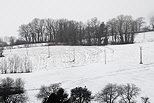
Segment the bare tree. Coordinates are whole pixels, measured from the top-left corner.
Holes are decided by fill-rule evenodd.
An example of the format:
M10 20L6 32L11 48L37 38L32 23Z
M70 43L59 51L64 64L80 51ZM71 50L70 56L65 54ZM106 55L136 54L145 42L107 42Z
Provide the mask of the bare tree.
M125 43L129 43L129 33L131 32L131 28L132 16L130 16L126 15L125 18L123 27L125 36Z
M104 44L108 44L109 35L110 36L112 36L112 42L119 43L133 43L134 36L135 32L137 32L141 31L142 28L144 23L145 23L143 17L138 18L135 20L133 20L132 16L128 15L120 15L108 21L106 24L103 21L102 23L95 17L89 20L85 23L72 20L62 19L55 20L53 19L42 19L36 18L26 25L25 24L20 26L18 32L19 30L19 35L22 39L23 37L27 44L28 43L52 42L56 44L58 43L62 44L81 45L85 44L88 45L101 45L103 40Z
M97 96L95 96L97 101L101 102L102 103L115 103L117 98L120 96L120 90L118 85L116 84L109 84L105 86L105 88L99 93L95 95Z
M22 65L21 63L22 68L19 70L22 72L28 73L32 72L33 68L33 66L31 61L26 55L23 59L22 57Z
M130 42L133 43L134 42L135 34L136 29L135 31L136 27L136 21L132 20L131 23L131 29L130 34L131 38L130 36Z
M100 21L95 17L90 20L90 24L91 28L90 33L92 37L93 43L93 45L98 45L96 44L101 45L101 37L103 36L103 32L100 31L104 28L101 28L100 25Z
M14 59L13 64L14 62L12 69L13 67L13 73L21 72L19 70L21 63L21 58L19 56L15 55L14 55L12 59L13 61Z
M14 73L21 72L19 70L21 66L21 62L22 60L19 56L15 55L11 56L13 57L9 57L7 63L8 61L8 66L10 73Z
M84 38L88 39L85 41L87 41L87 45L92 45L91 40L92 36L91 35L91 31L90 22L88 21L86 25L86 27L85 32L86 30L85 34L86 32L86 37Z
M76 21L70 20L72 21L68 21L68 31L67 33L66 31L66 37L69 37L69 40L67 40L68 43L72 45L76 45L78 40L78 23ZM67 34L68 33L68 35Z
M105 25L103 21L100 26L100 35L101 35L98 40L100 42L101 42L103 41L103 45L107 45L108 43L108 34L107 36L108 32L108 25ZM100 45L99 43L98 45ZM102 38L103 38L103 39L102 40Z
M124 43L123 33L124 31L123 32L123 27L125 20L125 16L123 15L119 15L117 18L117 24L116 22L117 26L118 29L117 29L120 36L120 42L123 43Z
M41 33L39 25L40 19L36 18L35 19L34 18L32 22L31 22L33 25L35 29L36 39L37 41L35 42L40 42L40 31Z
M122 86L121 97L120 103L134 103L135 101L135 99L139 94L140 89L133 84L126 84L128 85L124 85Z
M55 40L56 38L56 33L54 25L55 27L55 20L51 19L47 19L45 20L46 26L45 24L46 30L46 35L48 36L49 34L48 41L50 41L50 42Z
M33 43L37 42L36 37L35 24L32 22L31 21L28 25L29 31L29 36L30 34L29 38L30 36L32 40L32 44ZM30 40L29 42L31 42Z
M114 19L109 20L106 25L108 26L109 34L110 35L112 36L112 42L115 43L117 42L117 28L116 24L117 26L116 22L117 22L116 18L112 18Z
M2 74L6 74L8 71L8 64L6 60L7 59L2 59L0 65L1 72Z
M28 40L30 33L29 29L30 31L30 29L28 25L22 24L19 28L18 33L19 31L19 36L25 40L27 42L29 42L29 38Z
M149 98L150 97L141 97L142 102L145 103L150 103Z
M151 24L153 31L154 29L154 16L150 18L150 26Z
M79 45L83 45L83 42L85 34L85 26L83 22L82 24L81 20L78 24L78 39Z
M100 92L96 94L95 99L97 101L101 103L117 103L115 102L122 103L135 103L135 99L139 94L140 89L133 84L121 85L113 84L110 84L106 85L104 89Z
M118 18L114 18L108 21L107 24L109 32L109 35L113 36L112 37L112 42L119 43L119 42L122 43L132 43L134 42L134 38L135 32L141 31L140 30L142 26L143 28L144 21L145 20L141 17L135 20L134 21L131 15L120 15L118 16L116 17Z
M45 30L45 20L43 19L41 19L39 23L39 27L40 35L40 42L44 42L45 40L44 41L45 35L44 36Z
M144 18L142 17L140 17L135 20L136 22L136 27L137 25L136 29L137 27L137 32L140 31L141 31L141 26L142 28L143 24L145 24Z
M4 36L4 38L0 38L0 47L3 47L8 45L7 42L7 40L5 38Z
M10 46L13 46L15 43L16 37L12 36L9 38L10 42Z

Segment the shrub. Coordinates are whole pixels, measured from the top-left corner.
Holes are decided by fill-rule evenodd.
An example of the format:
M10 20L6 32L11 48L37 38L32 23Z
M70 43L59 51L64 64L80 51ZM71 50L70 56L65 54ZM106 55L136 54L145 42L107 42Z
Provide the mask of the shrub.
M4 57L3 52L4 48L2 47L0 47L0 57Z
M20 78L19 78L15 80L11 78L7 77L7 78L1 80L0 85L0 102L5 103L25 103L27 100L28 99L25 93L24 87L24 83L22 79Z
M68 95L63 88L59 88L57 92L55 93L51 93L51 94L47 100L47 103L68 103Z
M1 73L3 74L10 73L27 73L32 72L33 67L31 62L29 58L25 56L26 57L20 57L16 55L14 55L12 56L7 58L1 59L0 68Z
M53 84L49 86L41 86L39 93L36 95L37 99L39 99L43 101L47 99L50 95L52 93L57 93L58 89L60 88L60 84L58 83L54 84Z
M77 87L71 90L71 95L70 99L71 103L86 103L90 102L92 97L91 96L91 91L89 91L85 86L84 88L80 87Z

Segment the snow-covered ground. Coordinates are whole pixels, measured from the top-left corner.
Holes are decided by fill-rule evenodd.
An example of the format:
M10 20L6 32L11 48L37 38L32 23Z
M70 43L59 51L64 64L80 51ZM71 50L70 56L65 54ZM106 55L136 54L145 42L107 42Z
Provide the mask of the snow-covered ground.
M36 99L36 95L38 92L42 84L47 86L54 83L61 83L61 86L66 89L69 93L70 89L72 89L78 86L82 86L82 87L86 86L88 89L92 91L93 95L102 89L109 83L115 83L120 84L133 83L142 90L139 97L144 96L149 96L151 103L154 103L154 91L153 93L154 87L154 32L149 32L151 33L146 33L138 34L135 39L136 44L122 45L95 46L50 46L48 49L48 46L27 48L22 48L10 50L5 50L4 52L5 58L15 54L21 56L28 56L31 60L34 68L32 73L14 74L0 74L0 78L10 77L15 78L19 78L19 77L23 78L26 83L25 86L29 99L28 103L41 103L41 101ZM139 53L140 48L138 47L142 47L143 57L143 64L140 64ZM106 56L106 60L105 59ZM106 65L105 62L106 61Z

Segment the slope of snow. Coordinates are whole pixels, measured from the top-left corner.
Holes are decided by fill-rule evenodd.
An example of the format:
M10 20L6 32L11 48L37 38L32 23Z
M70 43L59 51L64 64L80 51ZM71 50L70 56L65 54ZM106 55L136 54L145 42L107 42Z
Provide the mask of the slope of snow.
M136 43L145 42L154 42L154 32L147 32L143 33L140 33L135 36L135 41Z
M92 91L93 95L102 89L103 89L106 84L111 83L123 84L130 83L134 84L142 90L139 97L144 96L149 96L151 103L154 103L154 82L153 84L154 78L154 42L151 41L154 40L154 33L149 33L143 41L142 34L137 35L135 40L137 44L123 45L119 45L97 46L89 46L91 47L86 46L82 47L83 46L52 46L49 48L50 54L48 54L48 47L38 47L28 48L28 56L32 61L34 68L33 72L28 74L25 73L21 74L6 74L4 75L0 74L0 78L10 77L14 78L18 78L20 77L24 79L26 83L25 88L27 89L27 93L29 97L29 103L41 103L41 101L37 100L35 96L38 92L42 84L47 86L54 83L61 83L62 87L66 89L69 92L73 88L80 86L85 86ZM22 48L18 49L14 49L10 52L9 50L5 50L4 53L5 56L8 57L15 54L22 56L27 56L26 48ZM143 52L143 64L139 64L140 60L139 49L140 46L142 46ZM106 65L105 62L105 53L106 55Z

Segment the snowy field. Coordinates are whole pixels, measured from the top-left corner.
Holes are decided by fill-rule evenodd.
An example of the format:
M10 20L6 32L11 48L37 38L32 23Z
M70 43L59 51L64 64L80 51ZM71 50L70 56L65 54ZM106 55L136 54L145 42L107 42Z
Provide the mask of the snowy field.
M10 50L4 50L5 59L6 58L13 55L28 56L32 62L34 68L32 73L14 74L0 74L0 78L10 77L15 78L19 78L19 77L23 78L26 83L25 88L29 97L28 103L40 103L42 102L35 97L38 92L39 92L38 88L42 85L46 85L47 86L54 83L61 83L61 86L69 93L70 90L78 86L82 86L82 87L86 86L90 90L91 90L93 95L102 89L109 83L114 83L121 84L132 83L136 85L137 87L141 88L141 93L138 97L145 96L149 96L151 103L154 103L154 32L147 33L141 33L136 36L135 40L135 44L123 45L94 46L50 46L48 49L48 46L25 48L14 49ZM139 64L140 60L139 59L139 47L142 46L143 52L143 64ZM140 99L139 97L139 102L141 102ZM106 60L106 65L105 63Z

